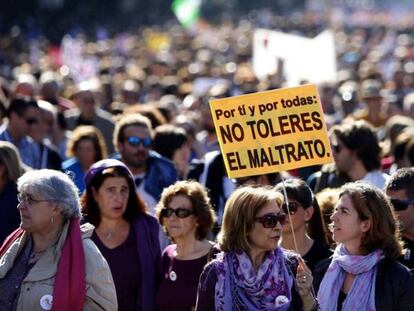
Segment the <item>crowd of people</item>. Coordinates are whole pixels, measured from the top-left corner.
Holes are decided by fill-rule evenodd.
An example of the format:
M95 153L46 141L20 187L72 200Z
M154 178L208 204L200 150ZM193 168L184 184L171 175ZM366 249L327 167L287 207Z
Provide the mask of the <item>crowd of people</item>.
M0 73L0 310L408 310L414 310L414 216L414 27L410 22L388 25L373 17L371 23L352 21L331 24L320 15L303 14L302 19L255 13L247 19L213 26L202 22L190 32L171 24L96 40L79 36L57 49L42 39L25 44L21 36L1 38ZM282 172L231 179L227 175L208 104L210 98L219 98L285 87L283 70L260 80L256 77L251 62L254 29L265 24L272 29L311 35L326 27L334 29L337 55L337 80L318 85L330 141L334 163Z

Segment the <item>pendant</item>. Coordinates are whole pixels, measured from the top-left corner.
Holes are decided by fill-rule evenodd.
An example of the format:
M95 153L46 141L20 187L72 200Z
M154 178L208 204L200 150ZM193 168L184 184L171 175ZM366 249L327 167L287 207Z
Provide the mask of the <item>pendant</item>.
M177 273L176 275L175 271L171 271L169 274L169 277L172 282L173 280L173 282L177 280Z

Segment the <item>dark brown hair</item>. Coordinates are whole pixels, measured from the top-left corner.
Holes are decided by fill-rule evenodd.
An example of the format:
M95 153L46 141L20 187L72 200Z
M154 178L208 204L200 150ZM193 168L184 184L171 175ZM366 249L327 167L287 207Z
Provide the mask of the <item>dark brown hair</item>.
M124 177L128 183L130 188L126 210L123 216L128 222L132 222L133 220L141 215L146 213L146 208L144 203L135 191L135 187L130 179L127 171L121 167L111 167L102 171L101 174L95 177L87 188L81 198L81 211L85 221L90 223L95 226L98 226L101 220L100 210L95 198L94 200L93 190L98 191L106 178L113 177Z

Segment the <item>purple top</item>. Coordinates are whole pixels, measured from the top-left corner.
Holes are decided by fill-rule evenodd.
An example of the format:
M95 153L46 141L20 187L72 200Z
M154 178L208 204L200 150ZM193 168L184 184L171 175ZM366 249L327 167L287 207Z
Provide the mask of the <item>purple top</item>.
M135 298L134 310L141 311L150 311L155 310L155 297L160 278L161 270L161 257L159 241L158 237L160 228L158 222L154 217L147 214L143 214L134 220L132 224L134 234L137 253L136 258L139 265L139 280L142 285L138 287L138 292ZM127 257L120 258L120 266L128 267L128 271L132 271L129 268L130 259Z
M199 258L191 260L181 260L174 258L174 252L176 249L176 245L170 245L165 248L162 257L162 278L156 298L156 306L159 311L167 310L170 311L191 311L195 306L196 302L197 288L200 275L208 259L208 254Z
M124 243L112 249L106 247L94 231L91 239L97 246L107 261L111 271L116 290L119 311L136 310L136 302L141 282L141 269L139 265L136 239L135 232L132 226Z

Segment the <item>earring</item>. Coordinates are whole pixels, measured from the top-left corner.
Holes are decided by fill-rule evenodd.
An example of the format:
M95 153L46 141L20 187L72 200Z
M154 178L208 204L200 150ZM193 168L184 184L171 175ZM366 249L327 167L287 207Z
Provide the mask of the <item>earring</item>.
M51 216L50 221L53 225L54 222L54 218L55 217Z

